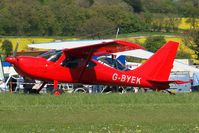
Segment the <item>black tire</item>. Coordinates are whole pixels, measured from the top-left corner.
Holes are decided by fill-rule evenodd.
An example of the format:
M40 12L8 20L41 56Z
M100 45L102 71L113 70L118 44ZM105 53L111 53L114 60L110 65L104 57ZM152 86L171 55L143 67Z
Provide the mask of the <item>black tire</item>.
M87 93L88 91L84 88L77 88L72 92L77 93Z

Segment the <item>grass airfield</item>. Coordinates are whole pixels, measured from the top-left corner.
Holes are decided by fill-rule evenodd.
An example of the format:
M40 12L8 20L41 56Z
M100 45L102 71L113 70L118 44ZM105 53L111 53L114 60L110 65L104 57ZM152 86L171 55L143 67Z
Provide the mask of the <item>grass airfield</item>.
M170 132L173 133L183 133L199 133L199 93L189 93L172 95L161 93L151 93L139 94L121 94L117 93L113 94L64 94L59 97L47 94L33 95L14 94L11 96L8 94L0 94L0 129L1 133L14 133L18 132L23 133L42 133L46 132L53 133L67 132L96 133L94 132L102 133L106 132L115 133L161 133L159 132L166 133Z

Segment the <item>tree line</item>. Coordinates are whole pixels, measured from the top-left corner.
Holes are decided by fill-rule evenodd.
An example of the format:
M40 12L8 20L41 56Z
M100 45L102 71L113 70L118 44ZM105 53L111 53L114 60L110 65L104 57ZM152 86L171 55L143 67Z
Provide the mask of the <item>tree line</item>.
M128 33L144 31L160 31L171 32L179 30L178 27L181 17L187 17L191 18L190 22L194 27L194 21L199 15L199 1L197 0L126 0L55 0L0 0L0 35L7 36L77 36L91 38L99 38L103 37L107 35L114 35L118 27L120 28L120 33Z

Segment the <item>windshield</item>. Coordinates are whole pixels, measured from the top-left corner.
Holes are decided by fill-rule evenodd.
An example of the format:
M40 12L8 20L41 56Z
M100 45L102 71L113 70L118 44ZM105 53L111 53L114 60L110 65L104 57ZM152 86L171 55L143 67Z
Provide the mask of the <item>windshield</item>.
M60 50L53 50L49 51L43 54L39 55L39 57L42 57L52 62L56 62L60 57L62 55L62 51Z
M109 58L106 57L100 58L97 60L108 65L109 66L113 67L120 70L127 70L125 66L119 61L116 59Z

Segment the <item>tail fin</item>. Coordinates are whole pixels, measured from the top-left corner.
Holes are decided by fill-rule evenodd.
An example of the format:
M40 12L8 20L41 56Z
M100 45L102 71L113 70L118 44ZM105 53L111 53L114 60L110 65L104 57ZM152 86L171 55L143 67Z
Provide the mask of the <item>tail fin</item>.
M179 44L177 42L169 41L144 63L141 66L134 70L137 73L139 73L147 78L150 78L151 80L160 81L167 81L169 77L171 70L172 69L174 60L177 52L178 46Z

